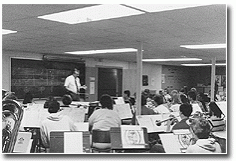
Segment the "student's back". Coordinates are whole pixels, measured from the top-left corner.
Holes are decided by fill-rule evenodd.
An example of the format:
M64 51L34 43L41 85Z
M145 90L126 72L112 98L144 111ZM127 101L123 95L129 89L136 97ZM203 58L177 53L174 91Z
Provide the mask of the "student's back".
M121 124L121 120L117 112L112 110L106 109L98 109L93 112L94 113L90 116L89 120L89 124L93 126L92 130L96 129L99 130L103 130L105 131L110 130L110 127L119 127Z
M46 119L42 121L40 129L42 142L45 147L50 147L50 132L53 131L75 131L76 128L73 122L68 116L64 115L63 115L59 112L58 111L60 107L60 105L57 101L53 101L48 103L48 110L50 114Z
M186 153L221 153L221 148L219 144L220 143L218 143L213 139L199 139L194 145L190 145L187 149Z
M102 107L103 108L95 110L89 118L89 129L90 131L95 129L97 130L101 130L106 131L110 130L111 127L119 127L121 124L121 120L117 112L115 111L113 111L113 101L110 95L105 94L103 95L102 95L100 99L100 103Z

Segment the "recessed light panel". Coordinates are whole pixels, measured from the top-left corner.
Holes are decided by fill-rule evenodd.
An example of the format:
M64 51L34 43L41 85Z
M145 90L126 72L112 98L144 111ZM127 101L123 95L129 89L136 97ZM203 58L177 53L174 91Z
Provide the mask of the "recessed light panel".
M2 35L11 34L12 33L16 33L17 31L8 30L6 29L2 29Z
M200 61L203 59L195 58L173 58L171 59L144 59L141 61L148 62L160 62L175 61Z
M226 44L204 44L202 45L180 45L180 47L182 47L192 49L207 49L222 48L226 48Z
M183 66L211 66L213 64L180 64ZM217 66L226 66L226 64L224 63L220 63L222 64L214 64Z
M132 52L137 52L137 49L131 48L123 48L119 49L110 49L96 50L82 51L78 51L66 52L64 53L75 54L80 55L93 54L108 53L117 53Z
M134 8L148 12L159 12L171 10L181 9L193 7L204 6L206 5L198 4L127 4L125 5L130 6Z
M141 14L145 13L122 5L116 4L101 4L103 5L99 5L82 8L73 10L66 11L58 13L51 14L37 17L39 18L54 21L70 24L84 23L87 22L103 20L108 19L123 17Z

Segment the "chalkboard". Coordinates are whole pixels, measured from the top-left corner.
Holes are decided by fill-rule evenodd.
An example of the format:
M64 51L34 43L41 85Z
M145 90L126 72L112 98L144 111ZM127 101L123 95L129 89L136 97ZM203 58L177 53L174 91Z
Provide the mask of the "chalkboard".
M64 88L64 82L67 76L71 75L74 68L80 69L80 80L82 85L86 84L85 83L85 63L83 62L76 63L68 62L53 61L43 60L39 60L23 59L11 58L11 91L16 93L17 98L22 99L24 98L25 93L30 91L33 95L34 98L46 98L49 96L63 96L66 92ZM85 91L81 91L82 93Z

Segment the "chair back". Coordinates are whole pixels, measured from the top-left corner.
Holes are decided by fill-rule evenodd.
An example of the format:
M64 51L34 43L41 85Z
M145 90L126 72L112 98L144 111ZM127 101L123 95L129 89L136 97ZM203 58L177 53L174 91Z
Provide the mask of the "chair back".
M110 131L95 130L92 130L92 142L95 143L111 143L110 136Z

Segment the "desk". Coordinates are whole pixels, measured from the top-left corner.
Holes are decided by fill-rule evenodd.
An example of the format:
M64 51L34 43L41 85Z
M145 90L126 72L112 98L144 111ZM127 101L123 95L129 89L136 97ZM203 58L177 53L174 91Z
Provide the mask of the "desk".
M189 145L191 137L192 137L190 133L184 133L179 132L175 133L165 133L159 134L161 141L166 153L172 154L179 153L185 153L186 150ZM181 130L175 130L178 131L183 131Z
M48 113L48 109L43 108L43 104L30 104L26 109L25 107L24 112L20 127L20 130L23 131L27 131L32 133L33 134L32 137L33 141L32 144L31 153L38 152L40 152L40 147L42 147L40 131L40 126L41 122L47 118L50 114ZM78 131L88 131L88 123L84 123L85 117L85 111L87 111L83 108L72 107L71 109L70 107L61 111L61 114L66 115L68 115L74 122L76 126Z

